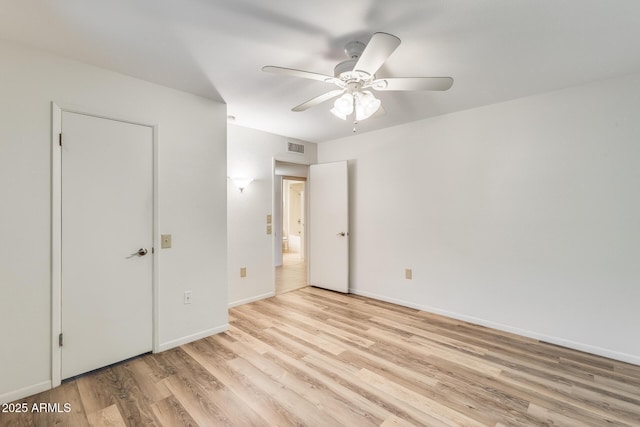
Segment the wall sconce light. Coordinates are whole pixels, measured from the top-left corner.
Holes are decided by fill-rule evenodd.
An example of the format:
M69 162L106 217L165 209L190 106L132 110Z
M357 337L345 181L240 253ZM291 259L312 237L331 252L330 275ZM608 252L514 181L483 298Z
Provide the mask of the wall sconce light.
M241 192L253 181L253 178L237 177L232 177L231 179Z

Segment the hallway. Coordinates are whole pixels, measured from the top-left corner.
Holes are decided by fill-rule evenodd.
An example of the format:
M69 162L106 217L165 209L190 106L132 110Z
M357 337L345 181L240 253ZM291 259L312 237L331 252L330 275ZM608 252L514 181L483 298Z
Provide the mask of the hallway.
M283 265L276 267L276 295L282 294L287 292L307 286L306 265L306 261L300 257L300 254L296 252L283 252Z

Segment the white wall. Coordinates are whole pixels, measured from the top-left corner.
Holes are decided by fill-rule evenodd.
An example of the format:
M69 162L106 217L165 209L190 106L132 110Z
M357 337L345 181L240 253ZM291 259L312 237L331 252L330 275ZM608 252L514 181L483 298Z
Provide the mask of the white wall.
M319 144L319 163L349 158L351 183L351 287L354 292L479 323L638 364L640 360L640 342L638 338L640 285L640 74L429 119L379 131ZM404 268L413 268L413 280L404 280Z
M0 192L0 324L4 326L0 350L0 402L15 399L49 388L51 376L51 275L50 271L51 197L51 102L85 111L158 126L158 232L173 234L173 249L157 250L159 297L159 345L162 349L227 328L226 191L226 106L198 97L83 64L0 41ZM183 305L182 292L188 289L193 291L193 305Z
M241 194L230 179L228 183L228 239L229 297L230 305L233 306L272 296L275 290L275 274L273 256L273 235L266 235L266 215L272 213L274 159L287 162L311 164L316 162L316 144L234 125L229 125L228 130L227 153L228 157L228 176L251 176L255 179ZM287 140L305 145L305 154L287 153ZM247 276L241 279L239 270L246 266Z

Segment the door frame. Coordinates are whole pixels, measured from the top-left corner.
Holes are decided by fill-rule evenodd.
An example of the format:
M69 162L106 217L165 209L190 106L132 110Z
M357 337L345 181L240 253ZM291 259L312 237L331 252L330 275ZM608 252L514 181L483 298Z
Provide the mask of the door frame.
M58 344L58 338L62 328L62 295L61 291L62 249L62 160L59 142L59 136L62 131L62 113L66 112L80 114L98 118L149 127L152 129L152 166L153 170L152 187L152 265L152 349L154 353L159 351L158 307L158 272L159 268L155 251L155 247L159 247L158 236L158 154L157 143L158 129L157 125L125 119L108 114L98 114L83 108L61 106L54 101L51 105L51 230L51 379L52 387L60 386L61 382L61 348Z

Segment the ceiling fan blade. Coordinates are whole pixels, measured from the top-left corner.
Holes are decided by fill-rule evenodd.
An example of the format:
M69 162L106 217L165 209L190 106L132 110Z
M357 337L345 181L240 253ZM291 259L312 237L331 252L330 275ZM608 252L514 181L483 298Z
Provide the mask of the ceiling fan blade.
M361 71L373 76L376 72L401 43L401 40L397 37L388 33L378 32L373 35L357 62L354 68L354 71Z
M453 78L449 77L398 77L394 78L385 78L375 80L366 86L379 91L415 91L420 90L443 91L448 90L453 84Z
M292 108L292 111L299 112L307 110L307 109L319 104L344 93L346 91L343 89L337 89L318 96L304 103Z
M299 70L288 68L273 66L263 66L262 71L271 73L303 78L315 80L330 83L334 83L335 77L312 72Z

